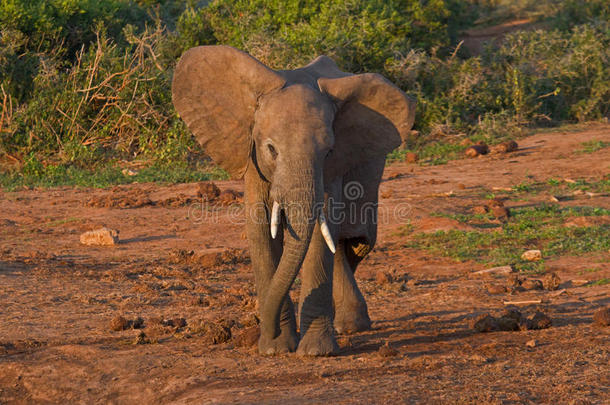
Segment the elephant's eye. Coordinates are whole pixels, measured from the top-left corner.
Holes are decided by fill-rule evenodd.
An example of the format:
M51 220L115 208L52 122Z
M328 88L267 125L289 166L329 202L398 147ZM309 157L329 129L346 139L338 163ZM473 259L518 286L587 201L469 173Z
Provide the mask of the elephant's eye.
M267 147L273 159L277 159L276 158L278 154L276 150L272 144L267 144Z
M326 157L327 158L331 157L333 155L334 151L333 149L330 149L327 154Z

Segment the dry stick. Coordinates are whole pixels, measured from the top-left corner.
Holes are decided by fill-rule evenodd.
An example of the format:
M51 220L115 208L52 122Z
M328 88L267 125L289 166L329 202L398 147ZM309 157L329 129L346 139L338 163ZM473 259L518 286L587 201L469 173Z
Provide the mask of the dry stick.
M536 300L516 301L504 301L503 304L506 305L521 305L534 304L538 304L542 303L542 299L538 299Z

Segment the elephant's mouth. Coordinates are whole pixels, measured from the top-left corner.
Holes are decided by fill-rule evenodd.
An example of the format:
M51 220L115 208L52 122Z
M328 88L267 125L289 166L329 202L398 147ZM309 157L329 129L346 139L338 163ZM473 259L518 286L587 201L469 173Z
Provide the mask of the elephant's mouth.
M329 227L322 209L320 209L317 216L317 220L320 225L320 230L327 245L330 250L333 254L336 252L336 247L331 235ZM277 201L273 202L271 217L270 222L270 232L273 239L275 239L277 235L278 228L281 222L281 213L282 209L280 205Z

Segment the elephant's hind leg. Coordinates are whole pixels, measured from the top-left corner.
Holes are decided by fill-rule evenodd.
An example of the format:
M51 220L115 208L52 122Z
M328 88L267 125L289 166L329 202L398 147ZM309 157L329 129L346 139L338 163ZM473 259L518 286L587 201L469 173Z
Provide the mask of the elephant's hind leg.
M354 275L355 268L370 249L369 245L363 243L358 239L347 239L339 242L334 260L333 285L333 297L335 313L334 318L334 328L339 333L352 333L365 330L370 329L371 323L366 302L357 285Z

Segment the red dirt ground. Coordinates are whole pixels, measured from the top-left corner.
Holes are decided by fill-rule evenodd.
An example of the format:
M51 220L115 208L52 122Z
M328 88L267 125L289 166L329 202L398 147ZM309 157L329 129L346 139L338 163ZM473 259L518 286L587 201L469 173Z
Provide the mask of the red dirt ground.
M610 125L597 125L580 132L541 133L519 141L518 152L454 161L442 166L388 165L381 188L381 213L378 245L356 272L369 306L373 330L339 338L341 354L327 358L301 358L294 355L261 358L247 343L246 331L252 332L256 303L239 205L217 205L205 212L197 202L198 184L169 185L141 184L102 190L67 187L0 193L0 403L285 403L290 400L300 403L546 403L603 404L610 399L610 327L593 326L593 312L610 304L610 285L583 286L584 281L610 277L610 252L548 259L546 267L561 277L560 293L545 290L492 294L486 288L491 284L507 284L506 276L474 278L468 274L487 267L479 262L461 262L401 247L405 239L396 231L409 220L420 231L466 226L429 215L434 212L468 212L494 188L551 178L599 180L610 172L610 147L591 153L578 153L584 140L610 140ZM553 326L542 330L476 333L471 322L482 313L501 314L504 300L542 299L542 304L519 307L528 315L540 310L552 318ZM113 247L92 247L79 244L79 234L103 226L120 230L121 243ZM610 195L581 196L557 204L610 208ZM549 201L545 192L529 195L526 201L506 201L507 207ZM118 316L126 317L128 330L114 331L109 324ZM241 182L217 182L221 190L243 190ZM139 316L145 321L139 330L128 327ZM405 208L399 221L391 215L397 207ZM375 277L381 270L392 276L390 280Z

